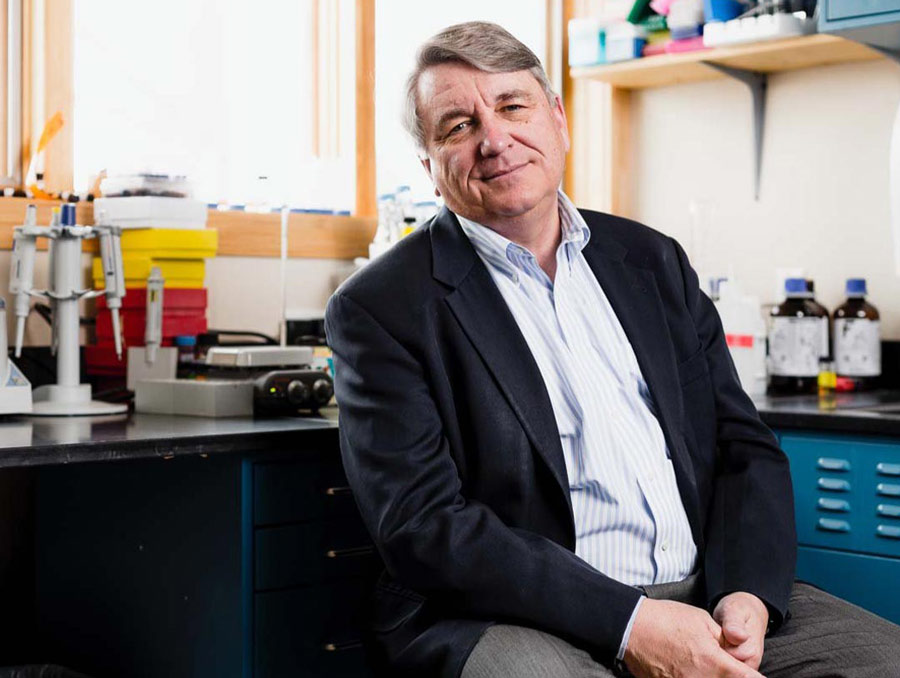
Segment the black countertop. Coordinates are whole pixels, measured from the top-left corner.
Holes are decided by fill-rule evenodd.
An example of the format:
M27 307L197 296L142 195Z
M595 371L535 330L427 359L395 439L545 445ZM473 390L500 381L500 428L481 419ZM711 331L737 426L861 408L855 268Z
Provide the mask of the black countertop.
M816 430L838 433L848 433L893 436L900 437L900 390L883 390L866 393L851 393L835 394L826 397L812 396L768 396L753 398L764 422L772 428Z
M329 407L318 416L263 418L242 417L212 418L137 413L99 417L0 417L0 468L158 457L165 458L182 455L297 448L301 444L337 444L337 410Z
M167 458L184 455L299 449L299 445L337 445L337 408L322 410L319 416L263 418L209 418L136 413L101 417L0 417L0 468L147 458ZM837 394L826 399L815 396L764 396L753 399L763 420L771 428L890 436L900 438L900 389L866 393Z

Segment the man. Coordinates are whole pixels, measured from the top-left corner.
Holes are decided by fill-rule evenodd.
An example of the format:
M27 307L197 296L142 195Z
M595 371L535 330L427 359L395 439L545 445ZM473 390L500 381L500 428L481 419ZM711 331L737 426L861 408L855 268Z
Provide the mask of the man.
M576 209L558 189L569 144L564 110L533 53L493 23L467 23L449 28L425 43L409 83L409 125L445 210L345 284L330 300L325 323L334 355L344 465L362 514L387 567L375 593L374 631L394 675L533 678L619 675L689 677L828 676L900 676L899 628L807 586L793 584L796 551L791 482L786 459L739 385L715 311L677 242L632 221Z

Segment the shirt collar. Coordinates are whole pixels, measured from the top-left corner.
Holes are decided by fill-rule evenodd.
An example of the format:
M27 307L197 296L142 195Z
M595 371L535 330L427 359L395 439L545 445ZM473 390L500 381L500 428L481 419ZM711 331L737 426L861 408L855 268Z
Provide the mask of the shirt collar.
M533 257L531 252L489 228L459 215L456 215L463 230L481 257L513 279L517 278L516 268L520 268L523 258ZM561 228L561 246L571 244L579 250L583 249L589 241L590 231L581 215L561 189L558 193L559 212Z

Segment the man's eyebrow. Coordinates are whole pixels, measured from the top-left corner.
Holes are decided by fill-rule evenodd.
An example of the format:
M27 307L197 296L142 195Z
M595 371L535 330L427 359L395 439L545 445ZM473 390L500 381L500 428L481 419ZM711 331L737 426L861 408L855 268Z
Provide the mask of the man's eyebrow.
M471 111L458 107L444 112L440 116L436 125L437 129L441 129L450 121L454 119L471 115Z
M496 97L496 102L500 103L515 99L521 99L523 98L530 101L534 99L530 91L522 89L514 89L503 92Z

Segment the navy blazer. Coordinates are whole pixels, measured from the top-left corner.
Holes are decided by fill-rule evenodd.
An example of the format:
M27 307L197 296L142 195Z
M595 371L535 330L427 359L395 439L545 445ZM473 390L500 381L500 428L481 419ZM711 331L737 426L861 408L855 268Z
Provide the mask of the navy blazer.
M325 327L334 356L343 463L361 513L387 568L375 590L372 628L394 675L458 677L472 648L490 623L524 624L562 637L609 663L614 656L640 592L597 571L574 554L576 542L566 469L553 411L539 369L507 305L452 212L446 210L347 281L328 302ZM697 546L710 608L725 594L738 590L754 593L767 603L776 625L784 618L797 560L793 500L787 459L740 386L715 308L700 288L683 250L674 240L637 223L601 213L581 211L592 234L583 253L624 328L650 390L674 466L679 491Z

